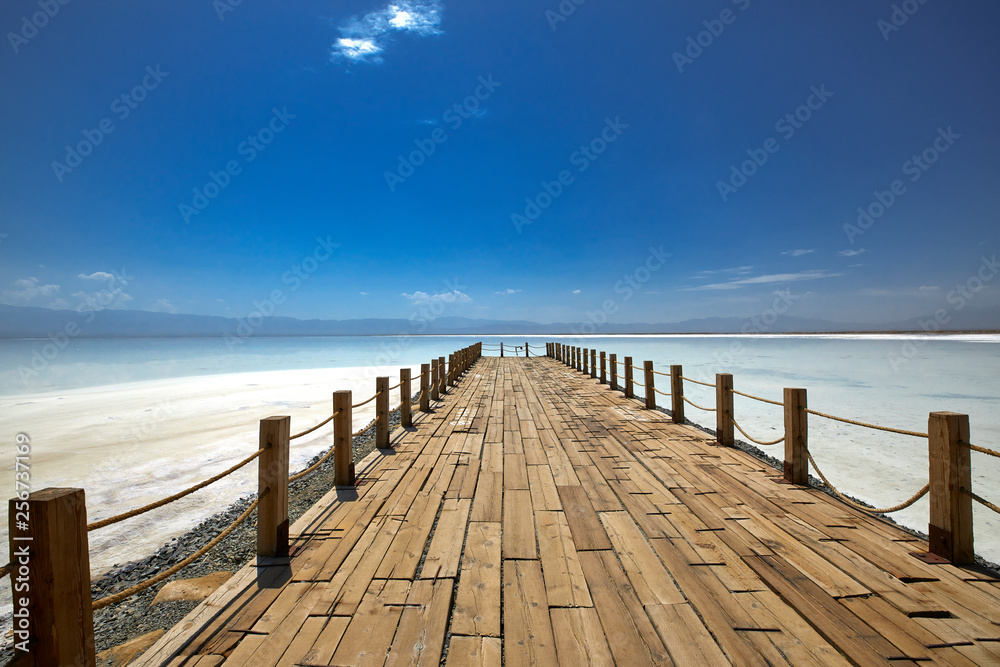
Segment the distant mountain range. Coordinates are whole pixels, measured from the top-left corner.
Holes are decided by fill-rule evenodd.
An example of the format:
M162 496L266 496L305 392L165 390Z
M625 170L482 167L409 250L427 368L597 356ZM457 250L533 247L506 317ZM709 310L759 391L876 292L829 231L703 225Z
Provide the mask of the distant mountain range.
M557 323L545 324L527 321L511 321L442 317L426 322L413 322L403 319L304 320L286 317L257 318L251 321L211 316L159 313L130 310L107 310L82 314L74 311L0 305L0 338L35 338L64 333L71 337L135 337L296 336L457 334L466 335L595 333L599 334L704 333L792 333L906 331L923 331L922 318L876 324L834 322L821 319L801 318L784 315L769 324L736 317L695 319L671 323L640 323L592 325L579 323ZM941 329L950 331L975 331L1000 330L1000 309L980 310L966 308L956 313L950 313L948 322Z

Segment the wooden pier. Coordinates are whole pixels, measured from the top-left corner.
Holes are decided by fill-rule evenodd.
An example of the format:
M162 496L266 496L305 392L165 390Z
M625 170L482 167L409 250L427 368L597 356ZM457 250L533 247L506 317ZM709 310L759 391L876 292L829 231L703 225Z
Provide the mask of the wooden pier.
M394 432L394 450L358 470L357 486L334 489L292 527L290 557L258 560L242 570L132 664L141 665L447 665L844 664L1000 664L1000 581L972 569L922 562L910 554L927 550L926 542L810 488L776 483L776 470L692 427L671 423L670 418L548 358L481 358L430 412L414 414L414 428Z

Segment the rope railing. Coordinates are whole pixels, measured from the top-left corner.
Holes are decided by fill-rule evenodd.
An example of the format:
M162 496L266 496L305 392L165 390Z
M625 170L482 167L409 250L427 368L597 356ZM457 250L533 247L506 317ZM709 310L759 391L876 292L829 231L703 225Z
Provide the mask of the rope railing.
M655 392L665 396L671 396L671 392L665 392L658 389L654 386L654 390Z
M289 440L293 440L309 434L320 428L328 423L334 419L340 412L339 410L332 415L328 418L316 425L306 430L291 436L290 436Z
M894 506L886 508L873 508L855 502L846 496L833 486L818 467L811 453L807 449L807 454L809 462L825 484L835 496L850 506L861 511L873 514L888 514L908 508L929 492L930 488L930 482L921 488L917 493L904 502Z
M785 437L783 436L773 441L762 441L754 438L747 433L738 423L734 417L732 420L733 426L749 440L754 443L761 446L772 446L784 442Z
M713 383L708 383L696 380L684 376L680 376L683 380L708 387L716 388L716 385Z
M717 408L706 408L696 404L689 399L685 396L682 396L682 399L689 404L698 409L708 412L716 412Z
M835 416L809 409L803 408L807 413L836 421L864 427L882 431L922 438L929 438L928 434L924 433L882 426Z
M670 377L671 375L670 373L653 370L653 373L656 374L663 376Z
M0 568L0 579L10 574L14 566L10 562Z
M95 611L122 601L151 587L175 574L208 552L229 535L232 531L246 520L258 505L261 498L257 497L235 521L208 543L194 553L173 566L142 582L115 594L103 598L92 603L92 607Z
M1000 507L984 499L970 490L963 488L962 487L961 491L969 496L977 502L999 514L1000 514Z
M731 393L762 402L784 407L784 402L772 400L756 396L733 389Z
M970 443L968 445L971 450L991 456L995 457L1000 458L1000 452L974 445Z
M352 409L356 408L361 407L372 401L379 396L382 392L376 392L376 394L364 401L351 406Z
M402 385L402 379L400 382L395 385L388 388L389 392L390 391L394 390L398 388Z
M155 502L112 517L91 523L87 525L88 532L99 529L142 514L180 499L223 478L241 468L260 456L266 450L262 448L253 454L227 470L217 475L178 493Z

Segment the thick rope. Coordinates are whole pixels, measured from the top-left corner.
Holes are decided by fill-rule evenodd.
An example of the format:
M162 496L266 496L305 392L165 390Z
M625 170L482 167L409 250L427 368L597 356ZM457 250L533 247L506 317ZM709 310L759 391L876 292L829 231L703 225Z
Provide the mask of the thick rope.
M785 440L784 436L776 440L770 442L758 440L749 435L738 423L735 419L731 419L734 425L748 440L758 445L765 446L777 445Z
M693 383L709 387L715 388L717 386L713 383L708 383L699 381L683 376L680 377L686 381L693 382Z
M662 372L654 370L653 371L654 373L660 375L668 377L672 376L671 375L671 374L667 372Z
M997 506L984 499L973 492L963 488L962 491L970 496L974 500L995 512L1000 513L1000 507Z
M998 452L985 448L970 444L969 445L970 449L987 455L1000 458L1000 452Z
M0 568L0 579L10 574L13 568L12 563L8 563Z
M207 544L193 554L166 570L139 584L133 586L118 593L93 602L92 607L94 611L119 602L145 590L168 578L202 556L213 548L249 517L250 513L256 508L259 502L259 498L254 500L246 510L229 526Z
M888 432L924 438L928 438L928 434L918 432L886 427L835 416L819 412L809 409L804 409L807 413L837 421L850 424Z
M863 512L874 514L886 514L895 512L906 508L912 505L929 492L930 487L929 483L920 489L916 494L906 501L897 505L887 508L881 509L868 507L857 503L845 496L828 481L816 464L811 453L807 449L807 454L809 461L826 486L841 500L850 506Z
M698 405L691 401L686 396L682 396L682 399L694 407L701 410L708 412L715 412L718 410L715 408L706 408Z
M252 455L225 471L183 491L145 506L134 509L119 515L95 522L87 525L88 532L105 527L142 514L165 505L186 496L219 480L246 465L261 455L266 450L260 449Z
M388 388L389 392L390 391L394 390L398 388L402 385L402 379L398 384Z
M420 404L422 398L426 390L422 389L421 390L418 395L416 400L411 403L411 406L415 406Z
M320 428L328 423L334 419L341 412L338 410L331 416L315 426L297 434L290 436L289 440L293 440L306 435Z
M738 391L733 388L732 393L752 399L766 403L784 407L784 402L776 401L759 397Z
M655 392L665 396L671 396L671 392L665 392L658 389L654 386L654 390Z
M377 393L365 401L352 405L352 409L360 407L365 405L373 400L379 396L382 392L375 392Z

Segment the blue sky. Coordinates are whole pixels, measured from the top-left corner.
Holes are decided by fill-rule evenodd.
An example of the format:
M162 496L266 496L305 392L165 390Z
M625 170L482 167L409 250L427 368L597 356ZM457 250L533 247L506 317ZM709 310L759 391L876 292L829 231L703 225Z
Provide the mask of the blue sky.
M709 316L753 317L785 294L796 316L871 323L957 309L956 287L973 288L964 304L996 311L999 301L990 261L1000 247L998 88L1000 7L987 0L812 3L754 0L626 3L519 0L501 3L178 0L168 3L11 0L0 9L3 149L0 159L0 297L2 303L72 309L82 305L241 317L273 297L275 314L305 318L406 317L434 300L445 315L542 321L666 322Z

